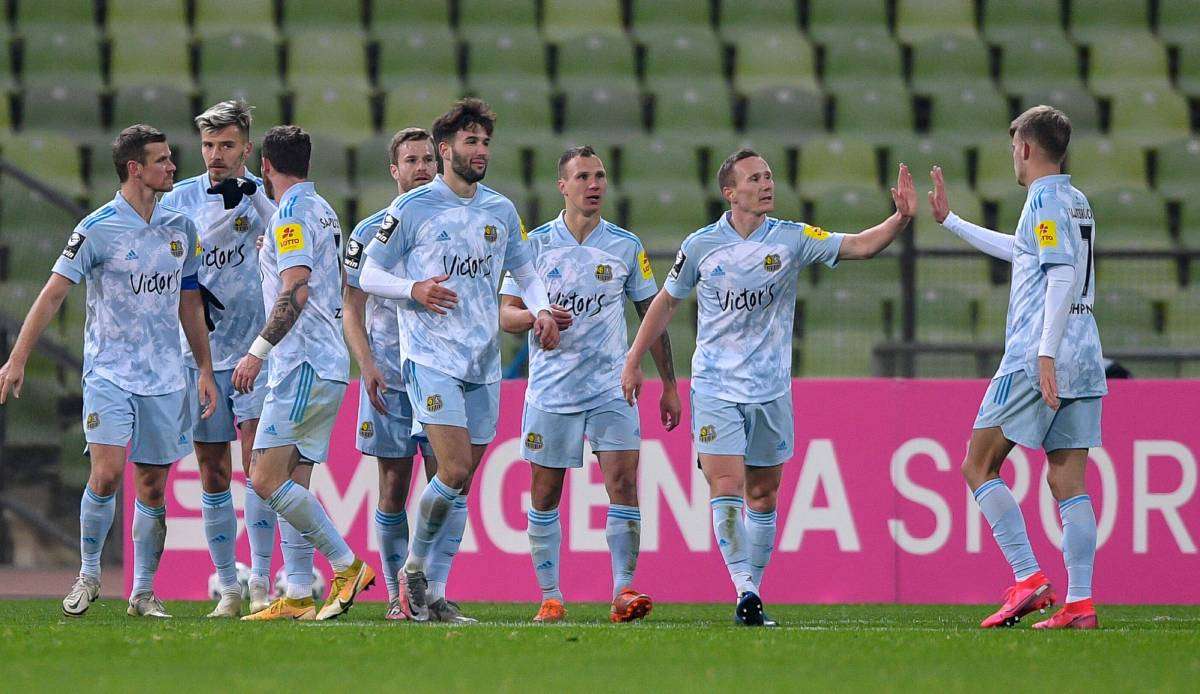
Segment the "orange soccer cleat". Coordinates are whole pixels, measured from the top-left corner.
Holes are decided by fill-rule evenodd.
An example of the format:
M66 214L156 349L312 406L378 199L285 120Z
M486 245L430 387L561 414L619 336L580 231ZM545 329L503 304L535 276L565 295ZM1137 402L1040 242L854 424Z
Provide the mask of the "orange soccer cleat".
M1051 617L1033 625L1034 629L1098 629L1098 620L1092 599L1088 598L1081 600L1066 603L1063 608Z
M624 622L630 622L644 618L651 612L653 605L650 597L630 588L625 588L613 599L610 615L610 621L615 623Z
M1037 610L1043 610L1056 602L1052 586L1042 572L1039 571L1005 590L1004 597L1004 604L999 610L981 622L981 628L990 628L1004 626L1010 627L1016 625L1023 616Z
M566 614L566 610L561 600L553 598L543 600L540 606L539 611L533 619L534 623L554 623L564 621Z

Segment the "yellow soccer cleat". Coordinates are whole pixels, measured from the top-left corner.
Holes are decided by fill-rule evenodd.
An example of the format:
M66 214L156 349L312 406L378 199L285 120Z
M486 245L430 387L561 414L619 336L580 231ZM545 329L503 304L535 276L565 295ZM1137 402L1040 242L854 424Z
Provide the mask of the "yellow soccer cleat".
M246 616L241 617L241 621L260 621L283 620L304 621L316 619L317 613L314 600L310 597L296 599L281 597L272 602L267 608Z
M360 559L355 559L354 563L344 571L335 574L330 584L328 595L323 606L317 615L318 620L334 619L349 610L358 594L364 591L375 583L375 573L373 569Z

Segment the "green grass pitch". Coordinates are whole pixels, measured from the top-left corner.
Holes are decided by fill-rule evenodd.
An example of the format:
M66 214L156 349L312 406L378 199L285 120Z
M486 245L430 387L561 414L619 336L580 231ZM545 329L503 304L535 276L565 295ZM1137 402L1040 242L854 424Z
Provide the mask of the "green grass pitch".
M5 691L54 691L60 694L97 691L270 691L274 692L361 691L570 691L629 690L758 692L783 690L958 691L1194 691L1200 676L1200 606L1101 606L1101 631L1036 633L1026 624L1014 629L983 631L976 626L990 606L774 606L768 611L785 626L778 629L745 629L730 625L731 606L660 604L643 624L609 625L606 605L568 604L570 622L547 627L530 624L534 604L464 604L482 624L460 627L385 622L382 603L362 603L337 622L245 624L203 619L210 603L167 603L176 618L159 622L126 617L122 600L98 602L82 620L63 617L55 600L0 601L0 671Z

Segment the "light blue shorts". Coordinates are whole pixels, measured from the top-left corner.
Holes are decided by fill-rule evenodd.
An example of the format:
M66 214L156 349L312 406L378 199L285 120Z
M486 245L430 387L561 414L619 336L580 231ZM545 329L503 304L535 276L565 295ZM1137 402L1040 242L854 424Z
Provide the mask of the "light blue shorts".
M737 403L707 396L699 396L693 391L691 395L691 417L693 442L699 454L744 456L744 465L762 467L779 465L792 457L794 449L794 433L791 394L787 393L772 401L764 403Z
M205 443L222 443L237 440L236 425L259 418L267 392L267 369L265 363L251 392L243 394L238 392L232 385L232 369L213 372L218 391L217 403L213 413L208 419L201 419L202 407L199 402L198 383L199 373L197 369L188 368L188 399L192 405L193 437L195 441Z
M277 386L270 388L264 403L255 438L254 449L258 450L292 445L296 446L302 459L316 463L323 463L327 459L331 433L346 389L346 383L321 379L307 362L303 362L289 373Z
M169 465L191 452L191 408L187 388L161 395L138 395L127 392L114 383L93 373L87 373L83 379L83 420L86 441L90 444L130 446L129 462L153 465Z
M410 458L416 455L419 448L427 458L432 454L424 434L414 433L411 403L406 392L394 390L381 390L381 395L388 410L388 414L382 414L372 406L367 394L365 385L360 384L360 395L358 411L358 426L356 436L356 448L361 453L383 458Z
M1086 449L1101 446L1101 418L1102 406L1100 397L1061 399L1059 410L1053 410L1043 401L1040 391L1035 387L1024 370L1010 373L992 380L984 396L973 429L1000 427L1006 439L1029 448L1041 448L1047 451L1076 448Z
M403 369L406 389L412 407L415 432L419 424L435 424L460 427L468 429L471 443L475 445L486 445L495 439L499 409L499 381L486 384L469 383L429 367L405 360Z
M553 413L544 411L526 402L522 420L522 455L529 462L552 468L579 468L583 466L583 440L586 435L594 452L640 450L641 441L639 415L636 406L630 406L624 399L618 398L586 411L569 413Z

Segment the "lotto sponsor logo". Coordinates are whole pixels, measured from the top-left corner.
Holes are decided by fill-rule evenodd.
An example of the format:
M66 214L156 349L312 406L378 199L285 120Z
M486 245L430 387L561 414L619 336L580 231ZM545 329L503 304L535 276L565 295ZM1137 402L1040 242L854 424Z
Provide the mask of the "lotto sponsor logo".
M544 445L544 440L542 434L531 432L525 436L525 446L528 450L535 451L543 449Z
M645 251L643 250L638 252L638 261L643 279L649 280L653 278L653 270L651 264Z
M374 432L372 423L368 421L361 422L359 429L359 435L361 438L368 439L373 437Z
M778 271L781 267L781 259L779 254L767 254L764 259L764 269L769 272L773 272Z
M601 282L607 282L613 280L613 274L611 266L606 264L600 264L596 266L595 275L596 279Z
M171 254L176 258L182 258L184 254L184 243L178 240L172 240L169 244Z
M816 240L823 240L831 236L830 232L818 227L806 225L804 228L804 234Z
M443 408L443 400L439 393L426 397L426 409L430 412L436 412Z
M276 245L280 254L288 253L304 249L305 243L301 225L297 223L291 223L277 227L275 231Z
M1035 231L1038 241L1039 247L1049 247L1056 246L1058 242L1058 237L1056 223L1054 220L1043 220L1037 226Z
M492 225L485 225L483 232L483 235L486 241L493 243L497 240L498 236L496 226Z
M700 442L705 443L709 443L715 440L717 434L715 425L703 425L700 429L698 435Z

